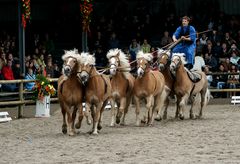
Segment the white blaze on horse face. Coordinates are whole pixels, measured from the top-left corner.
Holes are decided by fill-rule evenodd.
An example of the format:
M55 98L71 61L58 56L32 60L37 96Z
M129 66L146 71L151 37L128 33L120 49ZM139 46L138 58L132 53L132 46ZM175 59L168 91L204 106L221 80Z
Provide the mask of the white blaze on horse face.
M110 61L110 73L111 75L115 75L116 73L117 68L115 67L117 66L116 59L115 58L111 58Z
M144 71L140 66L137 71L137 73L138 77L142 77L143 73L144 75Z
M75 59L71 58L70 58L66 61L68 62L65 64L70 66L71 62Z

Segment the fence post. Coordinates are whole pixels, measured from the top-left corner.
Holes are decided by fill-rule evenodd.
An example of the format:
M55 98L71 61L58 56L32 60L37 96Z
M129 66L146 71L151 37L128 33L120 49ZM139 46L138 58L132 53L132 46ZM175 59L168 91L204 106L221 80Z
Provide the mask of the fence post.
M18 118L22 118L23 116L23 110L24 104L22 103L24 99L23 98L23 81L21 81L19 87L19 98L21 102L21 104L19 104L18 109Z

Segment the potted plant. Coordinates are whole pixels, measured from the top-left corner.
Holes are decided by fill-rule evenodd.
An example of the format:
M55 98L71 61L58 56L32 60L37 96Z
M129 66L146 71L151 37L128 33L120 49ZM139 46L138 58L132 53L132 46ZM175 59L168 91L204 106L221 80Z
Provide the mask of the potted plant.
M34 92L34 96L33 98L36 102L36 112L35 117L50 117L50 96L52 96L56 94L56 90L51 83L51 82L49 79L42 75L37 75L34 89L33 94Z

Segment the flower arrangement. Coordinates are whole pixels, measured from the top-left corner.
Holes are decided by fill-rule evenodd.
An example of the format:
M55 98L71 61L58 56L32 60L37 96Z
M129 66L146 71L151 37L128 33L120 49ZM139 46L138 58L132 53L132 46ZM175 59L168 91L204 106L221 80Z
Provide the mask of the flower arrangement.
M22 24L25 29L26 27L27 22L29 22L31 17L30 16L31 13L30 0L21 0L22 2Z
M93 10L92 0L81 0L80 6L80 10L82 18L83 30L84 31L90 31L89 29L89 25L91 21L91 19L90 15Z
M32 99L37 100L43 101L44 96L50 96L48 95L52 96L56 94L56 90L51 83L50 80L45 77L46 76L41 75L37 75L36 78L36 80L34 90L34 98Z

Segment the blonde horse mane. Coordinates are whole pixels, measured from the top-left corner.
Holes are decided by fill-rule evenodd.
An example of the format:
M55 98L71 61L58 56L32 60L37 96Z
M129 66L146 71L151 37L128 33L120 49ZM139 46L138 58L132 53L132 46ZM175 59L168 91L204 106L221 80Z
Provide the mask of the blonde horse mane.
M157 54L159 58L162 54L168 54L166 55L170 56L170 50L164 50L160 48L157 49Z
M91 65L95 65L95 59L94 55L91 54L87 52L82 52L80 55L80 57L78 61L79 62L82 64L87 65L87 64Z
M120 61L120 64L122 68L119 69L123 71L123 73L128 72L130 72L131 68L130 69L130 64L128 58L125 53L121 52L123 51L117 48L115 49L110 49L107 54L108 55L106 55L109 60L111 57L115 57L118 56Z
M62 57L63 62L65 60L69 57L73 57L77 59L80 57L80 56L77 49L75 48L72 50L64 50L64 55Z
M137 54L137 58L136 56L137 59L142 58L146 59L148 62L151 62L153 58L153 55L150 53L144 53L143 51L139 51Z
M177 58L175 57L180 57L181 61L183 64L183 65L187 63L186 58L184 53L173 53L172 55L172 59Z

